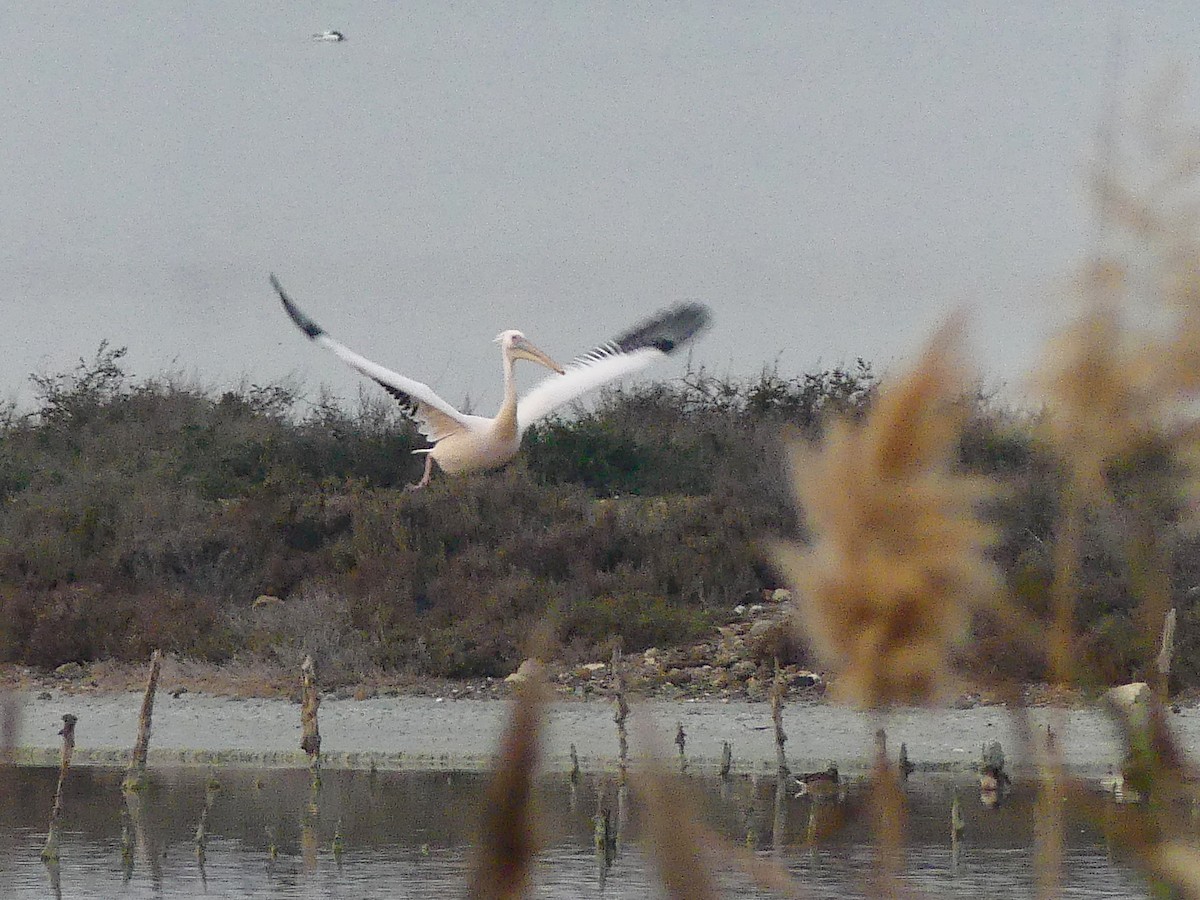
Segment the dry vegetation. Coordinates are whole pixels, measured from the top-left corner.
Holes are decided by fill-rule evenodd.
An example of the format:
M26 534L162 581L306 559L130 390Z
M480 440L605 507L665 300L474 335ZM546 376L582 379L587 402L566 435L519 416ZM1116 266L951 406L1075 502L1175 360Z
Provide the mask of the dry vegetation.
M534 623L551 616L561 659L568 664L607 658L616 640L628 651L682 646L711 637L736 607L781 584L762 552L765 538L795 533L780 432L788 426L814 442L830 416L862 417L884 385L865 364L790 379L771 372L744 384L700 374L604 396L590 412L547 424L531 435L522 461L499 473L442 482L416 495L396 490L416 476L415 435L384 400L367 399L349 413L326 401L309 406L284 387L253 387L216 395L168 379L136 381L124 372L121 350L106 346L71 373L38 377L39 409L0 421L0 660L50 668L70 661L144 660L155 647L183 659L289 668L310 653L332 684L372 674L459 678L506 675L520 662L520 641ZM970 473L999 480L1005 489L990 502L996 542L989 552L1017 606L1036 616L1048 615L1057 504L1066 469L1038 439L1043 417L1005 408L960 380L954 408L962 426L948 452ZM1076 613L1088 637L1077 648L1094 682L1109 683L1142 675L1148 648L1125 580L1120 535L1137 499L1128 491L1092 517L1084 541ZM1194 685L1200 672L1196 599L1186 593L1200 575L1200 543L1181 535L1165 586L1181 616L1174 688ZM1014 647L999 622L975 620L974 674L1035 682L1048 677L1044 658ZM1155 476L1162 458L1142 446L1115 461L1126 484ZM1159 505L1155 526L1170 522L1176 510ZM789 662L809 663L804 645L795 645ZM283 604L252 605L260 595L282 598Z

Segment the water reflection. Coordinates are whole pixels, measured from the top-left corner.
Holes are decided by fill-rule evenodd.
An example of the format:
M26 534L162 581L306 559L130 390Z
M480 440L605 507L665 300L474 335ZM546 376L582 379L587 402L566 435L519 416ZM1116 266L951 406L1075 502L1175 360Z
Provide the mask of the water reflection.
M152 771L145 791L123 796L120 771L79 768L67 783L59 868L49 869L38 859L57 772L49 769L0 770L0 896L7 898L184 897L252 898L424 897L462 894L475 811L483 796L486 776L464 773L325 772L317 795L308 771L221 771L219 788L206 772L186 769ZM772 777L712 779L687 779L703 798L706 816L731 840L777 856L818 897L862 896L873 867L869 792L852 782L844 798L819 803ZM989 810L973 802L971 782L917 778L908 784L907 882L937 897L1032 896L1032 786L1018 784L1002 806ZM575 784L566 775L539 781L539 804L548 845L538 869L536 897L631 897L654 895L653 870L637 846L637 803L610 778L582 776ZM1074 822L1068 836L1068 896L1109 897L1149 896L1139 879L1110 858L1100 823ZM739 875L729 872L721 879L729 897L761 896ZM956 822L961 822L961 839L950 846ZM961 795L957 821L953 814L956 786ZM1108 814L1124 814L1113 804Z

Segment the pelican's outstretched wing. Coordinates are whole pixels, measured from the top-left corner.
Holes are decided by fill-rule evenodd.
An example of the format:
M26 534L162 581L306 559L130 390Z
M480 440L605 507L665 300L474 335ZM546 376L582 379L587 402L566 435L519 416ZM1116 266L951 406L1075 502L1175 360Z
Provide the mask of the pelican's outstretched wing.
M349 365L378 383L399 402L404 412L417 423L419 429L429 440L436 442L463 429L476 430L479 426L480 417L463 414L441 398L427 385L405 377L362 357L329 336L324 330L301 311L286 293L273 273L270 280L290 318L307 337L332 352Z
M518 427L522 433L532 424L557 408L608 382L639 370L668 355L689 341L709 324L709 312L705 306L693 303L676 306L664 311L624 334L598 347L573 361L562 376L552 376L539 383L518 401Z

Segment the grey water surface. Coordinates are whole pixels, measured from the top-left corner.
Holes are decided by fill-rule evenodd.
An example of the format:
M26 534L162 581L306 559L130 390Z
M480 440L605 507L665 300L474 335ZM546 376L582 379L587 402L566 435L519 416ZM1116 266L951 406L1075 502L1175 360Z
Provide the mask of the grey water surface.
M20 767L0 773L0 896L17 900L29 898L323 898L445 897L464 894L472 842L487 775L473 772L328 772L314 794L307 771L182 768L153 770L149 786L131 805L120 793L121 770L95 767L72 771L68 780L60 864L53 870L39 860L57 771L48 767ZM851 779L844 801L816 804L787 790L779 796L774 776L742 775L726 782L714 777L689 777L683 789L695 795L709 822L734 843L780 859L811 897L844 898L868 895L875 867L871 841L871 800L864 781ZM906 882L930 897L1033 897L1032 784L1020 782L999 809L983 808L968 777L917 773L908 787ZM586 776L575 786L565 775L553 774L538 781L538 811L546 846L537 863L536 898L662 896L639 838L637 797L619 796L609 776ZM1069 826L1065 897L1148 897L1142 879L1113 856L1103 837L1102 823L1074 819ZM614 827L623 822L613 862L606 868L594 853L593 818L598 808L608 808ZM952 792L959 791L966 825L957 864L952 860L948 827ZM768 897L730 866L719 873L725 897ZM197 853L196 831L206 802L206 786L212 799L203 855ZM1126 815L1125 808L1109 805L1107 816Z

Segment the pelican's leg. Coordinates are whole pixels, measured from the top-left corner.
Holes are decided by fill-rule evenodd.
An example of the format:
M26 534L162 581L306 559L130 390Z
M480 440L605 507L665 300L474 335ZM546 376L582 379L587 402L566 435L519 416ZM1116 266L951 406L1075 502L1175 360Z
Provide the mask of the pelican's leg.
M418 490L428 486L431 480L433 465L433 461L432 456L427 454L425 467L422 479L418 483L412 484L407 486L407 490L412 491Z

